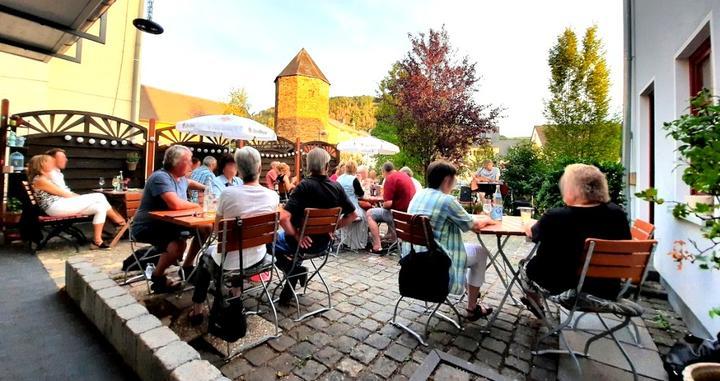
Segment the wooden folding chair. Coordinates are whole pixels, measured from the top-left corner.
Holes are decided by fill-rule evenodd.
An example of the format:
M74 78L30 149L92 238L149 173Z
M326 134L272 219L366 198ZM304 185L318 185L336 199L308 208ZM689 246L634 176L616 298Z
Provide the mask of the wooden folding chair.
M429 218L425 216L417 216L393 210L393 218L397 235L399 240L416 246L420 246L432 249L437 248ZM425 324L425 336L429 335L429 324L432 318L436 316L451 323L458 329L462 331L462 318L452 302L446 296L444 301L441 303L425 300L420 300L425 302L426 312L432 309ZM401 295L395 305L394 311L391 323L407 332L417 339L424 346L428 345L418 333L396 320L398 308L400 303L406 296ZM444 304L449 306L457 317L457 321L451 318L439 311L440 306Z
M291 268L284 276L280 283L275 289L273 293L273 298L277 291L282 289L292 278L297 278L303 275L307 275L307 279L303 291L300 295L304 295L307 291L307 287L311 280L317 275L326 291L328 303L326 307L325 306L300 316L300 305L298 296L293 287L290 287L297 306L297 310L298 318L294 321L300 321L312 316L332 309L331 294L329 288L320 271L325 265L332 251L332 241L330 241L327 247L318 252L308 252L301 248L299 244L293 256ZM329 235L335 232L340 218L341 207L328 209L306 208L304 219L297 242L302 242L306 236ZM309 260L313 267L313 270L293 274L293 270L305 260ZM315 261L320 261L319 266Z
M578 286L559 295L555 295L545 299L546 311L549 311L548 300L568 310L567 318L554 327L544 315L543 322L551 329L536 342L538 346L546 338L557 333L561 343L567 349L533 351L534 355L552 354L570 354L578 370L582 374L578 356L587 357L590 346L596 340L609 335L618 347L629 364L636 381L638 377L634 364L615 335L616 332L628 326L632 318L641 316L644 312L642 307L633 301L619 297L612 299L605 299L583 292L583 286L587 278L611 280L629 283L637 288L635 299L646 276L649 263L657 243L655 240L604 240L588 238L585 243L586 255L578 271L579 275ZM571 349L562 331L570 326L576 312L595 313L605 330L591 337L586 343L583 352L576 352ZM620 324L610 328L601 313L613 314L624 318Z
M267 298L273 314L275 327L275 337L279 336L279 329L277 312L272 298L268 290L268 286L272 282L273 270L277 271L274 264L275 260L275 245L279 223L279 212L272 212L244 218L227 218L217 222L216 226L218 245L217 249L222 258L216 285L216 292L223 292L230 287L226 280L231 279L240 281L241 295L225 298L229 300L239 298L245 294L261 288L263 292L258 298L257 308L255 314L260 314L260 305L263 295ZM260 262L245 269L242 250L259 246L269 245L272 247L270 255L266 255ZM228 255L239 255L239 268L230 270L224 269L225 260ZM256 275L260 278L260 286L245 289L245 280ZM267 280L263 278L263 273L269 273Z

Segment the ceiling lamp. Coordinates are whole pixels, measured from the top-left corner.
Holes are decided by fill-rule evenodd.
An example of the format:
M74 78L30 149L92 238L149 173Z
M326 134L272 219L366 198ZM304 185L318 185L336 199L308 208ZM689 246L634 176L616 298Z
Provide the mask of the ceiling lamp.
M153 0L147 0L147 19L141 18L137 18L133 20L133 25L138 29L144 32L157 35L161 34L165 31L162 26L152 20L153 6Z

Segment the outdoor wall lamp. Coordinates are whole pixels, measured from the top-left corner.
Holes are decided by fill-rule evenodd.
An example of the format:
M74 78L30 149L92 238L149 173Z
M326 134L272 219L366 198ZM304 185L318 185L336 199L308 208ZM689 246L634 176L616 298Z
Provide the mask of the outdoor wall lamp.
M153 5L154 0L147 0L147 18L137 18L133 20L133 25L138 29L145 32L158 35L163 33L164 31L163 27L156 22L152 21Z

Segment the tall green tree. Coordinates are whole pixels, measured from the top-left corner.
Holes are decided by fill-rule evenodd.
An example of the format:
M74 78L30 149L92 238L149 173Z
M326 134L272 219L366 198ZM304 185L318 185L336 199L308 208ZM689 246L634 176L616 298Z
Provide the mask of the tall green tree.
M331 119L334 119L362 131L369 131L375 127L376 120L375 116L376 112L376 105L372 96L354 96L352 97L343 96L339 97L332 97L329 101L329 115Z
M398 136L401 149L410 157L420 161L422 174L432 161L442 158L450 161L461 167L469 149L486 141L489 134L496 131L500 109L477 102L475 97L479 80L474 63L467 57L458 57L456 51L452 48L448 34L444 27L440 30L430 29L427 34L410 35L411 48L404 58L398 62L395 72L391 71L391 80L385 84L394 113L392 120Z
M230 114L239 116L244 117L250 117L250 111L249 96L244 88L239 88L231 90L228 97L229 99L227 103L226 102L225 114Z
M621 146L621 124L618 116L610 115L609 110L610 99L609 95L610 79L602 42L597 35L597 25L587 28L580 47L575 32L568 28L559 36L555 45L550 49L548 61L551 74L549 89L551 94L550 99L546 100L544 114L549 123L546 132L547 141L545 148L547 154L553 157L570 157L591 160L607 160L614 161L619 159Z

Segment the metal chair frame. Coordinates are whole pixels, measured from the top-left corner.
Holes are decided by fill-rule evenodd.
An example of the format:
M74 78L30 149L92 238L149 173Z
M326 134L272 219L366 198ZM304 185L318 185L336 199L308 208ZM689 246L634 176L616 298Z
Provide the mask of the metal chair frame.
M398 239L413 245L423 246L429 248L437 248L428 217L418 215L414 221L421 226L413 226L413 215L397 211L392 211ZM424 331L426 338L429 334L429 326L431 319L435 316L448 322L461 331L463 330L462 322L462 318L458 311L450 299L448 294L443 302L439 303L434 303L423 300L419 300L425 303L425 313L430 312L426 322ZM396 319L399 306L405 297L401 295L395 304L393 315L390 322L395 326L405 331L410 334L424 346L428 346L428 344L421 335L409 327L397 321ZM455 314L458 320L455 320L438 310L443 304L448 306ZM416 229L423 231L422 236L412 233ZM403 228L404 224L408 226L407 230Z
M273 299L278 290L283 288L292 278L297 278L303 275L308 275L302 292L298 294L293 287L290 287L297 306L297 318L293 320L298 322L315 315L333 309L331 295L328 285L320 272L327 262L332 250L332 240L329 242L328 247L316 253L307 253L300 247L299 243L303 241L306 236L315 235L330 234L334 232L339 224L341 209L340 207L328 209L306 208L303 222L298 239L297 238L298 245L293 256L292 263L290 269L283 277L278 285L273 292ZM307 291L307 287L310 282L316 275L321 282L325 289L328 303L327 306L300 315L300 305L298 295L304 295ZM313 270L290 275L296 267L300 265L304 260L309 260L313 267ZM319 260L319 265L314 261Z
M150 286L150 280L145 273L145 270L142 266L141 259L150 259L162 256L162 252L149 256L148 255L155 246L150 245L140 248L136 245L143 242L136 241L132 232L132 225L134 222L134 216L126 222L129 226L127 230L128 232L128 238L130 245L131 254L135 261L135 265L140 269L139 274L129 278L128 275L131 270L124 270L124 281L119 285L123 286L128 285L145 279L148 294L152 294L152 290ZM142 250L142 256L138 257L136 253L137 250Z
M555 325L550 322L546 313L542 318L543 322L550 330L539 338L536 344L537 348L544 339L552 335L557 334L562 344L567 349L557 349L533 350L532 355L557 354L570 355L581 376L583 372L577 357L589 357L588 353L591 345L594 341L609 335L619 349L630 366L635 381L637 381L638 377L634 364L614 333L629 325L633 316L626 315L621 323L611 328L608 325L601 315L602 312L584 311L577 305L586 277L624 280L637 286L635 293L639 294L640 287L646 278L648 270L648 264L655 250L657 242L653 240L627 240L613 241L588 238L585 243L586 253L583 263L578 284L576 288L576 296L566 318ZM594 313L599 319L605 330L594 335L586 341L583 352L573 351L564 335L563 330L570 327L576 312ZM647 253L644 263L639 266L628 261L624 265L617 263L615 259L608 259L613 256L625 259L631 259L633 255ZM612 273L612 271L625 270L629 273L633 267L635 271L641 266L641 276L625 279ZM632 250L617 250L605 251L606 248L619 243L632 247L638 246ZM544 296L543 301L545 311L549 311L548 298ZM599 257L592 261L597 246L601 246ZM540 310L539 306L534 302L532 298L528 298L535 308ZM603 269L608 270L605 274ZM556 303L561 308L565 308Z
M248 293L262 289L262 293L257 297L258 303L255 312L247 312L248 315L261 313L260 306L263 296L267 298L273 314L275 329L275 334L269 338L275 338L280 336L277 310L269 291L269 286L273 279L273 271L278 271L275 265L275 246L279 224L279 212L271 212L243 218L227 218L216 222L215 229L218 240L218 250L221 254L221 261L217 274L213 279L216 283L215 292L223 292L227 285L226 279L240 277L241 295L227 297L226 300L232 300L237 299ZM244 269L242 250L248 248L271 244L272 263L265 265L261 264ZM228 253L235 250L239 252L233 255L239 255L239 269L225 270L224 266ZM244 280L257 274L260 279L260 285L246 289L244 284ZM270 272L269 280L264 280L261 274Z

